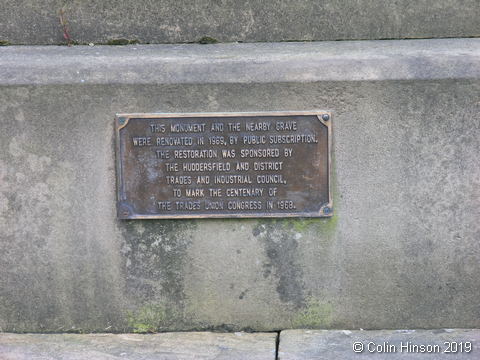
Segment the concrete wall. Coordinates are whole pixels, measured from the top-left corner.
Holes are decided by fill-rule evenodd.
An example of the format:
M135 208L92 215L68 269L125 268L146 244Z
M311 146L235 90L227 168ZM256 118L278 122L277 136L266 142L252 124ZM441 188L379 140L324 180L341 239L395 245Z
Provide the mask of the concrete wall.
M244 329L267 330L301 327L328 328L399 328L480 327L480 165L477 158L480 150L480 41L472 39L388 42L246 45L197 45L142 47L4 48L0 57L0 147L0 329L4 331L133 331L193 329ZM328 219L119 221L115 217L114 114L118 112L157 112L297 110L332 109L335 217ZM251 62L250 53L265 53L263 61ZM200 80L207 74L218 74L211 83ZM396 57L404 45L411 51L403 57ZM358 74L353 81L349 72Z
M480 7L477 0L410 0L406 1L382 0L352 1L326 0L298 0L294 1L276 0L263 1L207 0L188 1L168 0L118 0L112 1L74 0L3 0L0 15L0 41L8 41L13 44L62 44L66 42L58 15L59 9L64 9L71 39L83 43L103 43L120 38L148 43L198 42L203 36L210 36L222 42L244 42L376 39L429 38L454 37L480 36Z

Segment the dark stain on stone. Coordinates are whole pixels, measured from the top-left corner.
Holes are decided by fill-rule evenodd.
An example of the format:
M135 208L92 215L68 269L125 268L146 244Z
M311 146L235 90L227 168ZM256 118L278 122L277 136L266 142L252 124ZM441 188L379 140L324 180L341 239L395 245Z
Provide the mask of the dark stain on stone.
M131 45L138 44L139 42L138 40L134 39L124 39L120 38L122 39L112 39L108 40L106 44L109 45Z
M203 36L198 42L200 44L214 44L218 43L218 40L212 37L207 36Z
M135 304L149 302L163 302L183 307L184 293L183 269L187 260L186 252L190 239L184 232L193 226L194 221L164 221L135 220L122 222L125 242L122 251L126 260L126 282L127 290Z
M5 195L8 201L8 203L12 213L16 213L21 211L22 209L22 203L21 201L17 199L17 194L13 193L8 193Z
M248 289L247 289L243 291L242 291L239 296L239 299L242 300L244 298L248 291Z
M272 272L271 267L272 269L272 264L270 263L266 263L265 265L264 263L264 268L263 277L266 278L270 276Z
M264 270L263 275L265 279L272 275L276 277L277 283L276 289L279 295L281 301L293 304L295 308L299 308L303 306L305 302L303 275L302 270L297 261L297 250L298 244L291 229L287 229L277 220L265 220L259 222L252 232L254 236L258 238L263 243L268 260L263 266Z
M205 325L197 327L193 327L189 328L189 331L206 331L220 333L230 333L240 331L248 333L254 333L258 331L257 329L250 327L241 327L235 324L223 324L225 323L218 325Z

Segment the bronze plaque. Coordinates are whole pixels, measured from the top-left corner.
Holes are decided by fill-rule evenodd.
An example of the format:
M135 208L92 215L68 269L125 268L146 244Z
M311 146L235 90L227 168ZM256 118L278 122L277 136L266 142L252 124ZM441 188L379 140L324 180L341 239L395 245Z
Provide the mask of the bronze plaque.
M214 218L263 217L330 217L333 213L330 183L331 113L324 111L302 112L218 113L144 114L120 114L115 117L117 167L118 217L122 219Z

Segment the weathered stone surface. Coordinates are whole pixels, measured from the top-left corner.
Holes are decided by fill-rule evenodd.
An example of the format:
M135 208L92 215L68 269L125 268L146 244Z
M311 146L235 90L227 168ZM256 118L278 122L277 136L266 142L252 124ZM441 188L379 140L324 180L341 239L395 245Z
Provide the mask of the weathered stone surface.
M303 82L328 81L395 80L480 79L480 68L478 64L480 56L480 39L438 39L432 40L376 41L303 43L227 44L205 45L139 45L123 47L101 46L90 47L80 46L70 48L42 46L34 47L8 47L0 48L2 72L0 76L3 85L96 84L188 84Z
M0 334L0 360L86 360L105 359L112 360L116 359L141 360L182 360L186 359L219 360L251 359L256 360L274 360L276 348L276 333L257 333L253 334L241 333L230 334L210 333L165 333L154 335L145 335L127 334L123 335L103 334L80 335L74 334L53 334L49 335L41 334Z
M480 36L480 10L477 0L439 0L397 1L389 0L353 1L321 0L283 1L279 0L242 2L231 0L214 1L200 0L194 2L173 0L152 1L148 0L127 0L105 1L79 0L75 1L46 0L42 1L22 0L3 0L0 15L0 39L16 44L60 44L65 43L58 13L63 7L71 38L81 43L106 43L112 40L138 40L144 43L198 42L202 37L208 36L223 42L255 42L259 41L389 39Z
M464 329L440 329L436 330L410 330L352 331L346 330L340 331L312 330L289 330L281 332L278 357L279 360L321 360L342 359L346 360L355 359L374 359L378 360L399 359L417 360L424 359L475 359L479 357L480 351L480 330ZM457 352L446 353L450 350ZM357 352L353 351L354 345Z
M145 331L191 329L243 329L271 330L297 327L366 329L399 328L480 327L478 300L480 285L479 163L480 135L478 40L445 41L371 42L367 57L347 55L358 43L331 45L328 56L348 59L348 65L319 61L321 49L302 52L306 44L288 44L289 54L283 45L273 46L255 69L249 56L228 57L254 45L219 46L212 46L210 69L207 65L209 57L195 45L182 62L180 52L169 60L181 64L183 71L171 70L171 76L153 75L162 73L171 53L170 46L151 48L151 56L138 56L133 46L88 57L91 48L53 48L46 50L12 47L0 54L0 117L2 122L0 164L0 328L4 331ZM301 110L318 108L333 111L334 219L151 221L118 221L115 217L115 188L113 116L118 112L159 112ZM329 74L346 71L351 64L360 73L368 74L377 66L382 69L377 75L353 80L338 75L333 82ZM388 46L396 53L408 43L417 50L395 61L372 49ZM282 62L296 50L307 59L295 75L290 66L300 60ZM213 81L202 84L201 68L213 74L216 66L221 74ZM439 63L437 50L430 50L441 42L447 63ZM93 69L102 61L105 78ZM67 83L60 83L56 72L64 72ZM43 53L39 62L30 62L36 53ZM55 59L56 52L67 60L63 64ZM221 54L225 55L225 70L221 70ZM258 83L246 70L256 71ZM61 55L72 49L75 58ZM22 74L15 69L35 68Z

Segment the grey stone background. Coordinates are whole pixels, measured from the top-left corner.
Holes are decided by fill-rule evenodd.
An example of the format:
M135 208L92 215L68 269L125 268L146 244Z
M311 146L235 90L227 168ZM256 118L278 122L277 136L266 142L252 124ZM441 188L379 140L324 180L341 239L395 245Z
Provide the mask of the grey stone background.
M304 44L289 44L309 66L298 66L298 81L285 81L289 73L281 60L289 56L284 47L272 45L268 57L256 64L259 75L267 68L276 73L275 81L245 80L242 71L224 71L216 83L162 81L158 77L139 85L130 79L141 79L143 71L159 70L171 60L167 46L156 47L158 62L153 64L137 47L69 49L78 62L66 61L73 73L89 50L114 73L116 68L131 73L127 78L103 82L87 72L65 84L55 83L57 49L49 47L52 66L45 60L30 63L39 49L11 47L1 53L0 68L10 70L12 55L19 67L34 66L38 76L29 85L27 77L13 77L10 71L0 71L0 118L2 122L0 161L0 329L4 331L141 331L208 329L273 330L291 328L349 328L380 329L403 328L480 327L480 199L480 95L478 40L401 41L401 45L419 46L415 56L400 58L412 70L405 75L362 80L328 80L325 74L341 70L332 62L327 73L311 71L325 67L320 56L302 54ZM330 219L118 221L115 215L114 114L118 112L161 112L295 110L324 109L333 111L334 217ZM360 72L399 48L393 40L376 59L374 50L351 58ZM460 62L450 61L448 72L435 62L436 52L426 50L434 43L454 54L464 54ZM234 52L253 45L207 45L211 53L228 59ZM315 53L345 54L340 45L319 45ZM130 52L134 65L123 68L116 54ZM183 69L195 68L198 58L193 47ZM228 66L243 70L250 59L237 57ZM436 78L424 79L420 70L426 63L432 73L442 74ZM473 52L461 50L467 43ZM399 67L390 65L391 74Z
M0 41L7 41L13 44L65 44L58 14L63 8L72 39L81 43L104 43L117 39L137 40L142 43L172 43L195 42L205 36L209 36L221 42L250 42L336 40L464 37L480 36L480 7L477 0L377 0L355 1L323 0L297 0L293 1L277 0L262 1L210 0L185 1L171 0L111 0L105 1L83 0L2 0L0 14Z

